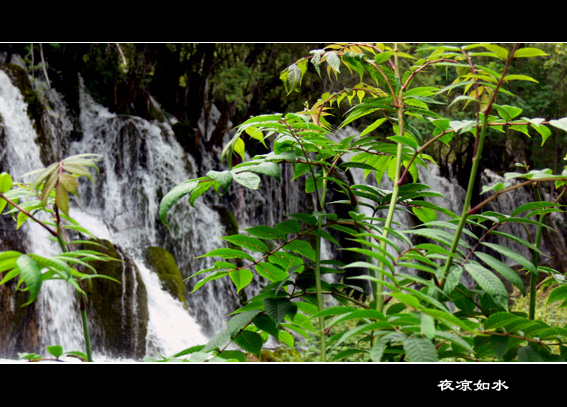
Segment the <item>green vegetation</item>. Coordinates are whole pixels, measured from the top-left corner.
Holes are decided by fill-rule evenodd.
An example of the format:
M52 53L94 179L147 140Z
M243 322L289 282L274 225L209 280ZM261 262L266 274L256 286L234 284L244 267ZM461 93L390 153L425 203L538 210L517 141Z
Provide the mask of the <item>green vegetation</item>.
M275 225L259 225L223 239L241 247L216 249L200 256L215 258L214 265L191 276L198 279L193 292L214 279L230 277L239 292L255 278L264 278L268 285L233 314L226 327L207 344L179 353L186 359L243 359L226 350L230 342L259 357L268 338L294 349L297 335L308 340L315 334L319 344L319 361L338 360L357 354L360 360L427 362L446 360L565 360L567 328L536 319L536 292L546 285L551 291L546 303L567 302L565 278L552 268L539 264L545 216L563 209L559 202L567 185L567 170L533 169L522 163L504 174L505 181L477 190L484 152L490 150L492 139L513 130L537 141L542 149L554 131L567 131L566 118L552 120L525 117L511 88L518 82L538 82L530 76L514 70L519 61L547 56L537 47L502 46L497 44L433 45L411 50L401 44L332 44L294 62L280 74L288 94L299 90L310 67L323 76L324 69L331 78L348 71L355 74L355 84L335 92L325 92L317 101L294 113L258 115L243 122L222 152L229 168L178 184L162 200L159 217L166 223L168 210L185 196L192 203L211 188L221 195L234 183L257 190L264 175L280 180L282 165L292 165L295 180L304 179L306 195L316 201L313 213L288 214L288 219ZM467 139L472 147L463 211L459 215L427 200L441 194L419 181L418 168L436 160L426 152L436 145L451 150L453 141ZM552 198L523 204L510 213L481 211L490 201L517 188L532 187L536 192L549 183L556 192ZM321 244L324 239L336 249L361 253L363 260L345 264L321 260ZM505 281L532 298L528 313L513 311L510 307ZM480 248L492 248L525 268L531 279L528 289L515 271ZM493 234L521 243L534 254L530 259L488 240ZM537 227L537 236L512 236L497 229L510 222ZM346 174L355 167L375 176L378 185L349 183ZM393 221L396 211L405 211L419 219L419 226L409 228ZM356 279L372 283L367 303L350 294L359 288L351 284ZM335 132L356 122L363 122L360 135L337 139ZM270 152L245 159L248 145L271 142ZM323 279L325 273L335 276L355 267L366 271L345 281ZM440 86L420 77L442 70L453 79ZM341 247L329 230L345 233L354 246ZM331 109L349 104L341 122L332 122ZM343 200L327 202L329 189L343 193ZM339 217L332 205L346 205L348 217ZM393 190L382 189L380 180L387 175L393 184ZM475 282L470 288L460 281L465 271ZM459 120L445 115L447 109L460 108ZM366 346L341 348L352 341ZM423 239L419 244L412 243L414 235Z
M61 253L52 257L31 253L23 253L13 250L0 253L0 271L3 275L0 286L18 277L17 289L28 292L30 298L23 306L29 305L36 300L44 282L48 280L64 280L76 290L79 299L85 342L85 359L92 362L92 351L86 306L87 294L81 285L94 278L112 279L108 276L96 274L96 270L87 263L91 261L109 261L113 259L94 250L76 249L77 245L94 244L93 242L81 240L69 240L68 236L74 232L89 236L93 236L69 216L70 194L78 195L78 177L86 177L95 182L89 168L99 169L96 165L97 154L84 154L70 157L42 169L25 174L22 178L35 175L35 180L31 183L15 183L9 173L0 173L0 212L13 217L17 224L15 228L20 228L25 222L32 221L38 224L48 232L52 239L58 243ZM78 267L83 267L92 273L81 272ZM48 220L42 220L42 213L48 214ZM37 355L33 354L30 359L37 360ZM47 348L50 353L55 349Z
M207 343L147 361L233 362L268 361L460 362L465 361L564 361L567 357L567 328L564 311L567 304L567 284L557 265L545 263L548 254L541 249L544 233L560 233L546 222L554 213L564 213L564 194L567 188L565 99L566 45L341 43L335 44L76 44L24 45L25 58L35 74L47 77L53 86L74 93L76 85L60 67L77 63L91 94L114 112L154 119L159 113L151 108L150 94L179 120L175 134L189 151L202 143L195 126L203 111L206 119L213 101L222 113L206 147L220 149L225 170L209 169L201 176L176 185L162 198L158 217L167 226L170 209L183 198L193 204L206 193L226 194L232 186L257 190L266 176L280 183L284 167L292 167L293 181L304 187L304 200L314 202L313 212L287 214L284 221L241 229L226 208L217 209L228 225L225 247L188 256L211 259L211 266L190 276L193 293L215 279L229 278L240 295L256 278L263 282L262 289L231 314L226 326ZM91 362L92 354L85 302L89 291L83 285L100 276L114 283L115 279L96 272L93 262L115 260L111 255L83 248L94 241L68 239L67 233L91 235L69 216L69 194L77 194L78 177L93 179L89 168L97 169L95 154L70 157L30 174L36 177L32 183L15 183L8 173L0 173L0 213L14 218L18 228L27 221L37 222L58 243L61 253L50 258L13 251L0 252L0 285L18 278L17 288L30 294L26 306L34 302L45 280L63 279L78 291L87 352L73 354ZM452 173L467 192L459 214L430 200L444 195L420 181L419 171L429 171L429 165L437 165L442 173ZM183 301L185 291L174 259L160 248L148 248L146 261L165 278L168 290ZM486 209L490 201L521 188L532 191L534 200L520 203L509 214ZM357 258L344 262L322 259L323 244ZM493 242L492 237L514 241L529 250L529 258ZM482 170L491 169L503 175L503 181L480 188ZM502 231L509 223L536 230L521 236ZM395 218L400 212L412 217L416 224L399 224ZM231 121L237 124L227 145L221 143ZM67 352L52 345L46 350L57 360ZM518 266L512 268L492 254L496 251ZM33 352L20 356L33 362L45 359ZM344 136L340 130L353 126L359 134ZM355 170L364 173L363 182L352 181ZM473 284L463 284L465 274ZM527 275L527 285L518 272ZM34 57L41 50L41 62Z

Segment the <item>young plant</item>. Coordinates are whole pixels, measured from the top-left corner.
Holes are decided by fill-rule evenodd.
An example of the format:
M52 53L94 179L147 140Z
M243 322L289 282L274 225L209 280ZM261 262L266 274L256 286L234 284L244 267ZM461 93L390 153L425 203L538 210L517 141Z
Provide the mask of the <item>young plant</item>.
M92 351L86 307L87 295L80 285L93 278L112 278L99 274L87 263L94 260L109 261L114 259L93 250L74 250L73 245L94 244L93 242L81 240L70 241L67 235L71 230L87 235L93 236L69 216L70 199L69 194L78 195L78 178L84 176L95 182L88 168L98 169L96 165L97 154L83 154L70 157L49 166L24 175L23 177L35 175L35 179L32 184L15 183L8 173L0 173L0 212L13 217L17 229L30 220L44 228L59 245L61 253L52 257L34 253L23 253L13 250L0 253L0 285L18 277L17 289L28 292L30 298L24 305L28 305L35 301L45 280L63 280L72 285L78 294L86 349L86 359L92 362ZM94 273L90 274L77 270L77 265L90 270ZM42 212L52 219L46 220L42 219Z
M515 59L545 55L536 48L513 46L511 50L494 44L470 44L462 47L441 45L424 48L412 56L399 44L344 43L330 45L292 64L280 74L289 92L297 91L310 62L318 73L325 65L330 76L339 75L345 66L361 81L355 86L324 95L312 106L299 113L260 115L242 123L222 153L230 168L222 172L210 171L203 177L187 181L173 188L163 199L159 211L163 223L170 208L187 194L191 203L208 190L226 191L233 182L257 190L263 174L279 179L281 165L293 165L294 179L305 178L305 193L313 196L315 210L311 213L287 214L289 218L280 224L251 227L241 234L222 238L242 249L220 248L200 256L223 259L190 277L206 276L196 283L193 292L209 281L229 276L240 291L254 279L253 271L270 282L243 307L235 311L227 327L200 351L220 356L232 340L246 351L259 355L269 336L293 347L291 331L308 338L316 332L320 340L321 362L326 360L327 346L337 346L356 337L361 346L338 354L337 360L357 352L374 361L399 361L428 362L442 359L477 360L492 358L507 360L537 357L548 360L564 359L566 330L510 311L507 291L499 276L526 292L520 277L508 266L480 249L494 249L525 267L535 280L542 269L557 277L556 271L538 265L544 215L559 208L558 202L535 202L520 207L511 214L478 211L497 196L529 184L554 181L557 188L565 186L567 171L555 176L546 170L506 174L507 180L526 178L526 183L495 185L482 191L495 194L470 208L485 144L490 142L489 133L509 128L527 134L534 129L544 144L550 133L549 126L565 130L565 119L555 120L520 118L521 108L496 103L498 95L514 96L504 87L513 80L535 81L529 76L509 73ZM469 182L461 216L427 200L442 195L419 181L417 167L435 159L424 151L436 142L449 147L455 135L473 136L474 150ZM340 247L330 230L342 233L357 246L340 248L366 256L365 260L343 264L321 261L321 239ZM367 271L351 279L366 280L372 284L372 301L366 302L352 295L357 286L324 281L322 274L338 275L346 270L362 269ZM347 101L351 106L337 130L361 121L363 127L359 135L340 139L327 119L331 108ZM456 79L445 87L419 86L418 77L437 67L455 71ZM462 103L465 114L473 106L471 120L454 120L442 114L443 98L460 89L464 92L450 102L451 108ZM496 230L508 222L539 227L535 243ZM526 259L504 246L485 241L492 234L519 242L534 252L533 259ZM273 137L273 151L246 161L244 137L263 143ZM374 173L377 185L348 183L347 171L362 169L366 178ZM397 211L412 213L422 224L410 229L393 221ZM561 285L553 291L553 300L566 300L564 281L557 278L548 281ZM344 194L344 200L328 203L326 198L331 186ZM466 287L460 280L465 271L474 279L475 287ZM393 184L392 190L381 189L381 182L386 173ZM334 297L341 305L325 308L324 296ZM340 217L332 205L344 205L348 217ZM334 326L350 327L327 338ZM243 162L232 167L232 155L238 155ZM426 242L413 244L412 236Z

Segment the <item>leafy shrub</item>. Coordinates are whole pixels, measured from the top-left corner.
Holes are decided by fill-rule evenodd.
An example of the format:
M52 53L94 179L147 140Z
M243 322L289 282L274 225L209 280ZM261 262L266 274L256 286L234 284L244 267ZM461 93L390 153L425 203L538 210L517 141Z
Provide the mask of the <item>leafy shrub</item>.
M270 337L293 348L297 337L319 336L321 361L345 343L366 343L365 347L352 347L334 355L338 360L355 353L370 361L434 362L441 360L565 360L567 348L563 345L567 330L535 319L535 297L541 275L552 288L548 302L567 302L567 286L557 271L539 264L544 217L562 209L559 200L566 188L567 170L555 175L548 168L505 173L505 181L485 188L477 205L471 205L483 151L490 147L491 134L509 129L540 137L542 147L554 128L567 131L567 118L556 120L521 117L522 109L511 104L515 96L505 87L515 81L536 82L530 76L510 72L516 59L546 56L537 48L490 44L438 45L420 48L412 56L399 44L332 44L293 63L280 74L289 93L298 90L310 64L321 75L324 69L331 78L349 70L360 81L352 87L323 94L319 100L299 113L257 115L242 123L221 154L229 167L224 171L209 171L205 176L176 185L161 201L160 216L165 224L168 210L184 196L192 203L211 188L221 195L234 183L257 190L264 175L280 180L281 166L292 165L295 179L305 178L305 194L316 202L313 213L288 214L288 219L275 225L258 225L224 239L239 248L220 248L200 256L214 258L213 265L190 276L198 279L193 291L215 279L229 277L240 291L259 276L268 282L261 291L233 314L226 327L204 346L182 352L185 357L232 359L235 351L226 352L230 342L257 356ZM434 144L450 146L456 135L474 138L474 150L467 192L460 215L427 200L440 194L418 180L418 168L436 160L425 152ZM540 200L521 205L511 213L481 212L488 202L515 189L527 186L536 190L541 183L552 183L560 194L551 201ZM320 260L322 239L340 247L329 231L338 231L353 243L339 249L360 253L366 260L342 264ZM369 302L351 294L359 288L339 279L323 279L324 275L338 276L350 269L366 270L350 279L370 282ZM420 86L418 81L422 74L437 68L445 69L457 78L444 87ZM503 279L531 297L529 313L510 311L509 298ZM528 291L514 269L480 249L490 248L513 260L530 273L531 283ZM509 222L537 227L537 236L526 239L497 230ZM530 249L534 257L526 258L500 244L491 243L487 237L496 235L519 243ZM272 140L271 152L246 159L246 142L264 142ZM348 183L347 171L362 169L367 177L373 173L378 183ZM422 222L415 228L393 222L396 211L411 213ZM364 126L359 135L338 139L334 133L357 122ZM331 125L330 109L349 103L344 119L339 125ZM443 115L443 105L463 108L459 121ZM342 201L326 202L331 187L345 196ZM349 217L339 217L331 206L345 205ZM380 181L387 175L393 184L393 190L382 189ZM466 272L474 279L474 286L464 286L461 278ZM344 328L329 337L330 330L336 326ZM233 156L238 156L240 163L233 166ZM413 244L413 237L420 237L421 243ZM334 303L326 302L323 297L335 299Z

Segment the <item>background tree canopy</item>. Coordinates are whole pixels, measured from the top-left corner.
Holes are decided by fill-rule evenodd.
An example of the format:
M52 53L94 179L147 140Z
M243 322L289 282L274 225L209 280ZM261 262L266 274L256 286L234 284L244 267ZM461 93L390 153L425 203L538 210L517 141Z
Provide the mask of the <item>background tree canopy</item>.
M203 116L208 118L212 105L216 106L221 114L209 143L220 148L222 136L230 127L258 114L269 112L301 110L303 103L313 104L318 96L325 92L351 86L358 74L354 72L349 75L305 75L300 91L287 93L280 79L282 69L295 60L325 45L317 43L59 43L55 44L5 43L0 45L0 51L7 52L9 62L12 55L20 55L35 68L35 75L47 75L52 86L67 95L78 92L78 73L84 79L90 93L101 103L115 113L136 115L146 119L156 118L157 112L151 109L150 96L179 121L176 129L182 142L200 144L197 122ZM535 117L563 117L567 110L566 90L567 48L565 44L546 43L536 45L550 55L544 59L518 59L519 69L538 82L517 81L510 91L523 98L519 103L524 115ZM484 158L484 165L498 172L509 170L509 163L524 162L531 168L550 168L556 171L563 157L559 156L567 141L563 133L556 129L547 142L554 154L538 154L535 150L537 139L515 130L507 130L493 138L493 146ZM461 137L449 148L441 148L431 153L441 165L442 172L453 173L465 187L473 146L468 137ZM439 67L436 72L421 78L432 86L455 74ZM447 105L445 115L458 120L463 113ZM408 53L429 44L410 43ZM338 121L346 109L332 111ZM70 97L70 101L79 99Z

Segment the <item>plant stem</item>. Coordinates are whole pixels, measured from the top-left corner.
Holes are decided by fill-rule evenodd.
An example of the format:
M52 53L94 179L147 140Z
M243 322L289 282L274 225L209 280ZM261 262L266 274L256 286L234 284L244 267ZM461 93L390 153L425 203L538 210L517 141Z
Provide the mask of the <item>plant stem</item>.
M529 314L528 318L531 320L535 320L536 294L537 296L537 285L539 274L537 269L539 262L539 253L535 250L532 255L532 263L535 270L531 273L530 278L530 293ZM545 214L540 214L539 219L539 223L536 234L535 246L539 249L541 244L542 237L543 231L543 223L545 218ZM539 200L542 201L541 195L539 189L536 184L535 191Z
M321 210L317 211L317 218L318 222L316 240L316 257L315 274L317 298L318 310L319 312L323 311L324 307L322 291L320 263L321 263L321 250L322 232L321 234L323 219L323 213L322 209L324 205L327 186L327 179L326 181L327 173L324 169L323 178L323 186L320 200ZM324 320L324 316L319 316L320 341L321 357L320 355L321 362L326 362L326 342Z
M88 362L93 362L92 355L92 348L89 328L88 319L86 308L86 298L84 294L78 292L78 297L80 306L80 310L82 321L85 343L87 359ZM61 219L57 205L54 206L56 217L57 240L63 252L67 253L69 250L66 242L63 236L63 230L61 226Z
M500 79L487 106L483 112L479 111L479 115L482 113L482 123L480 133L476 135L476 144L474 149L474 153L472 161L472 167L469 178L465 200L461 217L455 233L450 251L451 255L455 253L465 224L469 215L470 204L479 166L486 136L488 125L488 117L510 65L511 61L519 44L515 44L510 54ZM440 288L443 288L451 267L453 257L449 256L446 263L441 277L439 281ZM474 68L471 61L471 68L474 74Z
M450 251L451 255L455 253L465 224L469 214L470 205L479 165L486 135L488 114L485 114L483 119L481 131L480 135L477 136L477 145L475 149L475 154L473 158L472 168L470 174L468 186L461 217L458 225L455 234ZM449 256L445 265L442 276L439 281L439 285L442 289L450 270L452 263L452 256Z
M396 161L396 165L392 195L382 235L382 237L387 238L394 214L400 187L399 183L401 172L403 145L399 142L397 145ZM399 135L403 136L405 132L404 118L403 89L400 89L399 92L397 104ZM382 291L384 275L380 273L378 276L378 281L376 285L376 309L382 312L384 304L384 299ZM397 43L395 49L395 74L398 79L400 78L398 60ZM381 239L380 244L380 248L385 251L386 248L386 239ZM380 261L379 268L383 268L384 264Z

